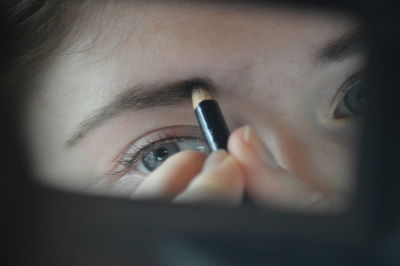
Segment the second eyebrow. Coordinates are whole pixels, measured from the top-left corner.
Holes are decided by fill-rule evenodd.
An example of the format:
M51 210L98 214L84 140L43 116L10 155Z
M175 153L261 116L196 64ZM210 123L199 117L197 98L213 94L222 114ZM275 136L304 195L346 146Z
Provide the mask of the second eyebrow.
M343 60L348 57L356 53L360 52L364 52L366 47L366 40L365 33L361 27L357 27L357 28L345 34L337 39L330 42L324 47L321 50L317 55L317 63L337 62Z
M136 86L124 91L118 95L107 105L98 110L88 118L81 122L75 132L66 142L67 147L75 144L87 134L91 130L97 127L105 121L118 115L127 110L140 110L153 107L172 106L177 105L185 101L191 101L191 90L196 84L200 84L215 94L215 87L212 81L208 78L201 77L203 78L192 78L173 82L158 84L153 84Z

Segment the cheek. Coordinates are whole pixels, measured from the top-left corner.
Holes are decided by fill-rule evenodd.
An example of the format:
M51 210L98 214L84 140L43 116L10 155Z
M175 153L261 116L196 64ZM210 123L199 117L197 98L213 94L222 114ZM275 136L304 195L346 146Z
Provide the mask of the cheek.
M357 165L359 157L359 153L358 146L355 139L345 136L346 140L338 141L337 137L329 139L327 138L320 141L321 144L313 149L313 160L318 167L319 173L331 186L345 193L351 193L353 192L356 180L357 169Z
M283 128L279 133L278 141L280 144L280 154L283 161L287 168L299 178L314 186L322 188L327 192L342 193L351 193L354 186L357 155L355 146L344 145L343 142L338 141L333 137L324 135L317 131L304 132L300 129L295 129Z

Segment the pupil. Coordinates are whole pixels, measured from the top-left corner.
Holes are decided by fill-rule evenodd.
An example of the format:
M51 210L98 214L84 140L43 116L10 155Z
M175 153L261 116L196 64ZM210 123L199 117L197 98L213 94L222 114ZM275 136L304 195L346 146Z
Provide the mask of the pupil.
M367 107L367 103L365 86L366 85L361 82L359 82L350 89L345 96L344 101L346 106L352 114L357 115L364 115Z
M167 158L176 153L180 151L180 148L177 143L173 142L169 142L171 143L163 144L162 146L158 146L152 149L141 158L144 167L150 172L154 170L162 164Z
M165 159L164 158L168 156L169 154L168 150L166 148L162 147L158 149L155 152L155 156L157 161L161 161Z
M357 96L357 100L362 104L366 104L365 90L362 89L358 91Z

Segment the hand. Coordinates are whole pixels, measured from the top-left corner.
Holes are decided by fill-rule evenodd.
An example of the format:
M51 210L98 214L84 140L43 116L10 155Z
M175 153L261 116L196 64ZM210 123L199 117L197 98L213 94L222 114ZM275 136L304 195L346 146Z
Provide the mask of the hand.
M333 193L330 188L319 183L315 177L301 177L290 171L281 167L277 162L274 156L257 135L251 127L247 126L234 131L229 138L228 148L231 155L239 161L245 177L245 190L253 202L257 205L267 207L277 207L282 209L316 211L334 211L341 208L340 199L334 197Z
M271 152L251 128L247 126L236 130L230 136L228 146L230 154L222 150L215 152L208 156L194 151L184 151L172 156L164 163L147 177L134 193L133 198L165 200L177 203L205 204L217 206L234 207L241 205L244 190L257 206L281 208L294 210L329 211L336 207L335 202L326 188L299 177L294 173L279 166Z
M235 158L224 151L220 150L213 153L207 157L205 154L193 151L184 151L170 157L144 180L135 192L133 197L139 199L151 199L172 201L175 203L185 203L214 205L228 207L235 207L240 205L242 199L244 187L244 176L239 164Z

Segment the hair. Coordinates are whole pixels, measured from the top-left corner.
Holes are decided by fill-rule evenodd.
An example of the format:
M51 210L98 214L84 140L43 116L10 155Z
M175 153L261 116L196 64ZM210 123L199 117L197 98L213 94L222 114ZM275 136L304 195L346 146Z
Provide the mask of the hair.
M110 21L105 21L101 15L107 7L113 7L117 1L107 0L13 0L1 0L0 5L1 18L0 27L4 37L0 45L0 84L5 88L0 92L1 96L9 99L14 104L21 104L21 100L29 98L34 91L32 82L37 75L61 51L74 44L85 32L85 28L94 25L101 30L91 36L91 43L84 50L92 46L102 32L102 27L107 26ZM143 5L146 1L133 0L128 3ZM112 12L113 17L118 18L121 14ZM120 41L123 42L124 36ZM120 11L118 8L114 10ZM80 25L88 25L83 27Z
M2 86L1 95L17 112L16 106L22 103L24 99L29 98L33 90L32 82L34 78L55 56L57 51L61 49L63 42L67 37L72 36L72 40L78 37L83 31L82 27L74 27L74 25L80 25L89 20L98 13L98 9L112 2L108 0L64 0L60 1L50 0L3 0L0 4L1 15L0 28L3 37L0 48L0 82Z
M26 188L25 184L32 184L30 161L26 154L25 137L23 133L23 126L21 122L25 111L23 105L38 89L32 84L35 77L52 59L56 55L56 51L60 48L64 40L74 27L72 25L79 22L75 20L86 18L86 14L91 14L89 7L94 7L94 3L104 2L105 1L87 0L0 0L0 33L2 37L0 44L0 96L2 101L0 105L0 120L1 126L0 137L3 141L2 149L3 153L1 167L3 175L7 176L6 180L10 195L17 191L19 196L22 189Z
M9 0L2 3L1 9L3 14L2 28L5 38L1 48L2 70L1 81L7 85L7 87L12 86L18 88L23 85L16 81L27 81L29 77L33 75L38 68L38 64L44 64L51 56L53 52L57 49L68 30L66 17L72 1L30 0L13 1ZM17 89L12 89L11 93L15 94Z

